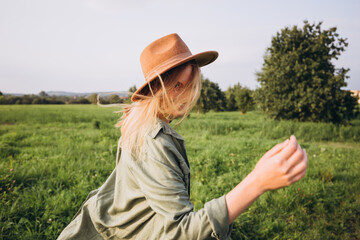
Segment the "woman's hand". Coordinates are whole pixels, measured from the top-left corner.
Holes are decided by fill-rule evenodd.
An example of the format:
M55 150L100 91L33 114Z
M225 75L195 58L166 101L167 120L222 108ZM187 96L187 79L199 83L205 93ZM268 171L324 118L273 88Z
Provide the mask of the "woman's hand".
M308 160L306 151L301 149L296 140L295 136L291 136L290 139L276 145L262 156L256 165L253 171L225 196L226 203L229 217L229 223L231 223L251 204L262 194L266 191L279 188L290 185L305 176Z
M263 155L256 165L252 173L253 173L259 185L260 189L264 192L270 190L277 189L283 187L288 186L304 177L306 173L308 159L307 156L306 151L302 149L297 142L295 136L291 136L289 141L288 139L282 143L276 145L271 149Z

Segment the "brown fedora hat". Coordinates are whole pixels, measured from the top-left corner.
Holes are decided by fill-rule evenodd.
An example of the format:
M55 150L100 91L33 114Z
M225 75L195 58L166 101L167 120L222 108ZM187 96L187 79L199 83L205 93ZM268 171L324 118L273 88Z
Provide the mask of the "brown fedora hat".
M216 60L218 56L218 52L214 51L207 51L196 54L193 55L187 46L177 33L173 33L156 40L147 46L142 52L140 57L140 61L142 69L145 79L146 83L141 86L133 95L131 99L134 102L140 99L136 95L141 93L142 90L152 81L158 77L158 75L162 74L171 69L189 61L195 60L200 67L204 66Z

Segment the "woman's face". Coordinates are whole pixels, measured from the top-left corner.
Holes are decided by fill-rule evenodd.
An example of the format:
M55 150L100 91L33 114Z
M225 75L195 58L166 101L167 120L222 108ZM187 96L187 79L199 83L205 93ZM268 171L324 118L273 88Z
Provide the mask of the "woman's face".
M174 90L168 93L169 98L173 100L174 101L178 101L181 99L178 99L181 92L185 90L185 89L189 84L191 80L193 68L190 64L188 65L187 65L179 75L179 76L177 79L176 85ZM183 116L184 112L182 111L182 107L180 107L177 112L172 113L172 114L175 118Z

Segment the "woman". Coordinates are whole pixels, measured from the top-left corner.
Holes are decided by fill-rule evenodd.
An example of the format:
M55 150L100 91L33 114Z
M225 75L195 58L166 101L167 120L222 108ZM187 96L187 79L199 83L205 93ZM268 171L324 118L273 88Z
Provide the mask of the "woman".
M204 208L195 212L190 201L190 173L184 140L168 123L178 117L185 118L199 97L201 84L199 67L204 66L214 61L219 54L213 50L193 55L185 44L177 34L171 34L155 41L145 48L140 59L146 82L132 96L133 103L124 107L123 115L117 126L121 128L122 136L119 141L115 169L103 185L90 193L79 210L70 223L63 231L58 239L219 239L229 239L233 221L254 201L266 191L287 186L301 179L305 174L307 166L307 154L298 144L294 136L270 149L259 161L252 172L230 192L205 204Z

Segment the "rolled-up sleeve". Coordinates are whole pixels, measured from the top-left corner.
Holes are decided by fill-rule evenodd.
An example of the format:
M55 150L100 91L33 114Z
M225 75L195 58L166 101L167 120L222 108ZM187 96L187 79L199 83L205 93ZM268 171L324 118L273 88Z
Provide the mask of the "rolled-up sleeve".
M156 224L163 224L163 237L167 239L229 239L232 227L228 220L228 212L224 196L214 199L206 203L202 209L194 211L187 188L186 179L188 173L182 166L185 162L182 155L170 136L163 134L161 136L150 140L147 143L144 153L144 158L139 160L130 169L149 204L157 216L152 219Z

